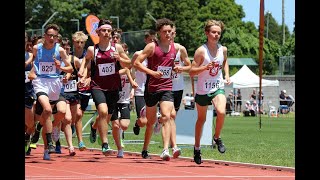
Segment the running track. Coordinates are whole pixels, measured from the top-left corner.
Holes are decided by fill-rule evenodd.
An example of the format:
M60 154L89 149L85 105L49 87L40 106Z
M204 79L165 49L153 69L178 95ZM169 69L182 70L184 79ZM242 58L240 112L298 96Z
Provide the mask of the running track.
M159 156L151 154L152 159L142 159L140 153L125 152L124 158L116 158L116 152L112 155L107 157L103 155L99 149L88 149L82 152L76 149L76 156L72 157L68 155L68 150L62 147L62 154L51 154L51 161L46 161L42 159L43 153L43 146L39 146L36 150L33 149L30 156L25 156L25 180L55 180L59 179L66 180L77 180L81 179L88 180L106 179L121 180L139 180L146 179L159 180L163 179L174 180L192 180L201 179L205 180L209 179L222 180L295 180L295 169L291 168L263 165L249 164L245 164L234 162L218 161L205 159L201 165L195 164L192 158L184 158L172 159L169 161L162 161Z

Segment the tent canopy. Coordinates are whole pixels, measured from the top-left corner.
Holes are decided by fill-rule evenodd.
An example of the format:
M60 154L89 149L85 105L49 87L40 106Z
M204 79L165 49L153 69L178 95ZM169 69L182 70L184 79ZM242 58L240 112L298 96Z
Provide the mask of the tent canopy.
M241 69L236 73L232 76L230 78L233 88L246 88L255 87L259 87L259 76L258 76L251 71L246 65L243 65ZM270 80L262 79L262 87L269 86L279 86L279 81L277 80Z

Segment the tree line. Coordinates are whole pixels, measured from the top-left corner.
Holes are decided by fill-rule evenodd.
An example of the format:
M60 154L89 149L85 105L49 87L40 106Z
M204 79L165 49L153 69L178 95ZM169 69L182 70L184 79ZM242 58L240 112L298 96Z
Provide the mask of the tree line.
M71 34L77 30L76 22L71 21L71 19L79 19L79 29L87 33L85 29L85 17L90 14L96 15L99 19L106 18L112 20L115 28L117 24L117 20L109 16L117 16L119 19L119 27L125 32L154 29L155 25L154 19L163 18L167 18L175 22L177 35L175 41L182 44L187 48L189 56L192 57L197 47L206 42L206 38L204 32L204 23L209 19L215 19L223 21L226 27L221 38L221 43L228 47L228 57L240 57L253 58L258 64L259 58L259 31L253 22L245 22L241 20L246 16L242 6L235 3L235 0L167 0L66 0L25 0L25 30L37 29L41 29L42 25L47 21L54 12L59 12L49 21L58 24L61 28L61 34L71 38ZM278 24L272 15L265 13L264 44L264 53L263 74L268 75L274 74L278 69L279 57L284 56L295 55L295 31L289 32L288 28L285 24L285 43L282 45L282 24ZM235 73L239 67L231 68L231 74ZM267 22L268 24L268 38L266 38L267 34Z

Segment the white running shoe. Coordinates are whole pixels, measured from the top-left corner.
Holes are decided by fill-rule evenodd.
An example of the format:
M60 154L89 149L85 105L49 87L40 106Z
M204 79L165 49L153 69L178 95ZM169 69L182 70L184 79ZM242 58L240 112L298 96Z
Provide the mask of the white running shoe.
M56 126L53 126L52 133L52 138L54 142L57 142L59 140L60 136L60 128Z
M181 149L177 147L178 148L172 148L173 159L174 158L178 158L181 154Z
M123 158L124 156L123 149L119 150L118 151L117 158Z
M170 161L170 157L169 150L168 149L164 149L161 155L160 156L161 159L163 160Z

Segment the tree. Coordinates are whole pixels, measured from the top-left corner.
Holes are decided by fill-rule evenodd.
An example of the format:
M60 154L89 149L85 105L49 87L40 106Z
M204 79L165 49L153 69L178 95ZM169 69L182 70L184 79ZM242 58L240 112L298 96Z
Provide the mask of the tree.
M25 24L26 29L41 29L43 25L55 11L59 13L51 19L48 23L53 23L57 24L61 28L60 33L65 37L71 37L71 33L76 30L75 25L70 27L71 22L70 19L81 19L83 14L89 13L89 10L83 7L83 0L70 0L66 1L62 0L25 0L25 20L26 26Z

